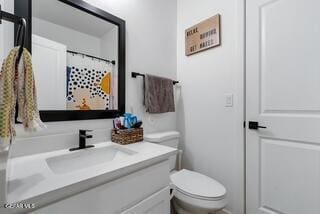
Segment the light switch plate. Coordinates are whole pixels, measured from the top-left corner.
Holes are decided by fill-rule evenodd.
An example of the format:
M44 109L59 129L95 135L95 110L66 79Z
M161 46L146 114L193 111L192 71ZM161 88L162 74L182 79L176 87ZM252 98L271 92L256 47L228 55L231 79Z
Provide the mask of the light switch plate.
M233 94L225 94L225 107L233 107Z

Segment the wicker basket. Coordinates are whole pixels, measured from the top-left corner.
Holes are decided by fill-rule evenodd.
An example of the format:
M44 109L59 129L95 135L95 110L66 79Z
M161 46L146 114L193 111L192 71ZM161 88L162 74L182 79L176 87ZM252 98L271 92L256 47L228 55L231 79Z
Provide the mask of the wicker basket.
M137 128L135 129L124 129L118 130L116 129L112 130L112 134L111 138L112 142L113 142L124 145L138 142L143 141L143 128Z

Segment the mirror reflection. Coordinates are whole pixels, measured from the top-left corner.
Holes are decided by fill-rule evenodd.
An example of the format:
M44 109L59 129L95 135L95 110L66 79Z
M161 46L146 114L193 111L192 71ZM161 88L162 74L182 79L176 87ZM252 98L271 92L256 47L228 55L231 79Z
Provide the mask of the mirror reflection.
M38 102L39 110L118 110L118 26L65 4L65 3L55 0L33 0L32 9L32 48L33 62L38 94Z

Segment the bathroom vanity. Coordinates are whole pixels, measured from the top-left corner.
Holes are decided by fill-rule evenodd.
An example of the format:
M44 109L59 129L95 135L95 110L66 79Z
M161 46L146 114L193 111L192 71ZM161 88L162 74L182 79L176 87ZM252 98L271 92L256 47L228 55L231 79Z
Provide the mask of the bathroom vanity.
M35 209L3 209L7 213L25 213L25 212L50 214L61 213L96 213L94 214L105 213L111 214L114 213L147 213L160 214L169 213L170 207L169 164L168 158L176 154L176 150L172 148L145 142L123 146L109 142L97 144L93 148L71 152L67 149L13 158L8 161L8 192L7 199L8 203L18 204L23 203L34 204Z

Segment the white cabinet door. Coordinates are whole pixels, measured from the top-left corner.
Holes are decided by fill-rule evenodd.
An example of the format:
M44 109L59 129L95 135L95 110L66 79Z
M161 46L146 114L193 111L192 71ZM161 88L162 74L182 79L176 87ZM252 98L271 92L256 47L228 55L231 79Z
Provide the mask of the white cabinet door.
M247 0L246 19L246 43L247 105L247 120L258 121L260 125L267 127L255 130L247 129L246 156L247 182L247 214L320 214L320 95L320 62L319 58L320 42L320 25L319 18L320 0Z
M65 45L56 42L36 35L32 35L32 53L33 65L35 76L35 80L37 89L38 99L38 105L40 110L66 110L66 93L67 71L67 63L66 54L67 49Z
M169 214L170 212L170 188L168 187L154 194L141 202L133 207L121 213L122 214Z

